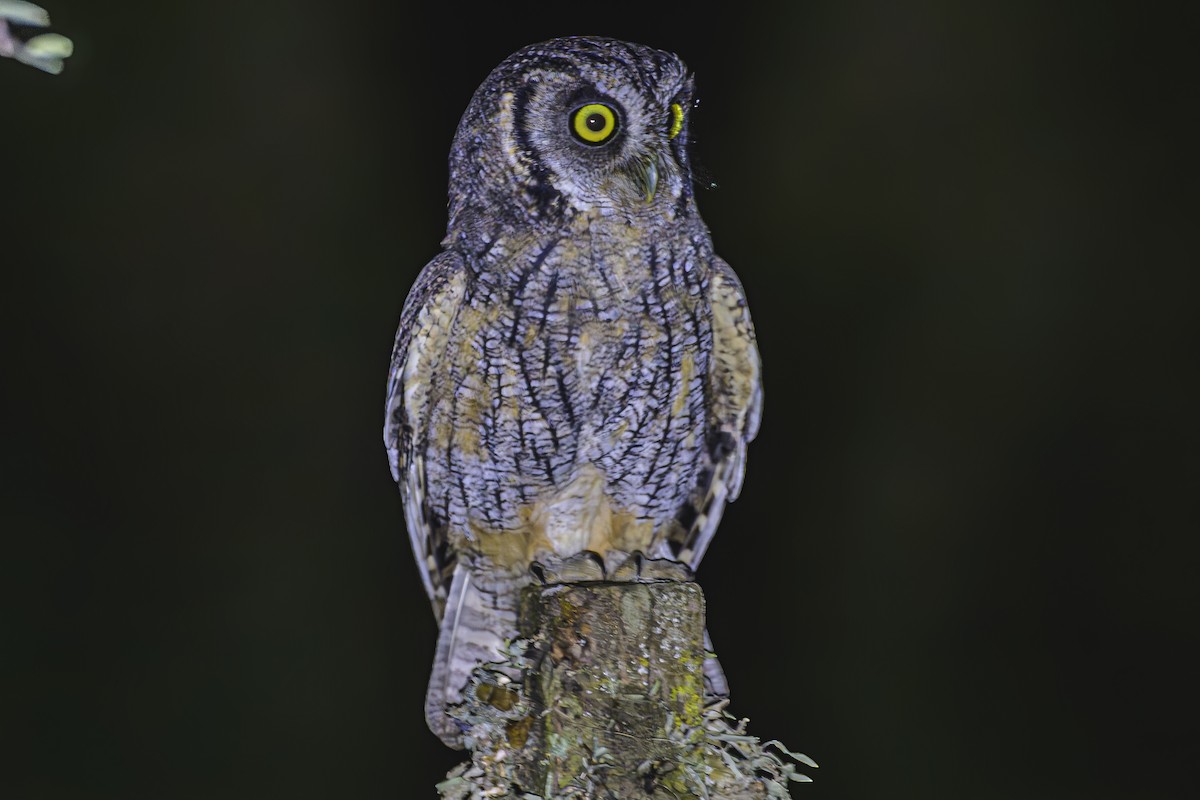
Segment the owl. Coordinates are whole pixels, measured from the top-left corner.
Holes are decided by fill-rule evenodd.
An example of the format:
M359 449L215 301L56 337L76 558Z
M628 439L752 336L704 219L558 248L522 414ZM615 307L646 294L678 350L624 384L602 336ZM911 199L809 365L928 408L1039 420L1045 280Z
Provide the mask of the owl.
M516 634L519 591L533 580L547 580L541 565L605 579L644 576L649 564L676 565L689 577L705 553L726 503L737 497L743 480L747 446L758 430L762 399L759 356L744 291L731 267L719 258L697 209L688 149L694 82L679 57L650 47L599 37L567 37L527 46L504 60L478 87L457 128L450 155L448 225L441 252L422 269L404 304L387 383L384 439L416 561L440 628L425 710L430 729L451 747L461 747L463 731L446 709L461 700L472 670L480 663L502 661L505 642ZM705 669L710 691L722 692L723 679L714 657Z

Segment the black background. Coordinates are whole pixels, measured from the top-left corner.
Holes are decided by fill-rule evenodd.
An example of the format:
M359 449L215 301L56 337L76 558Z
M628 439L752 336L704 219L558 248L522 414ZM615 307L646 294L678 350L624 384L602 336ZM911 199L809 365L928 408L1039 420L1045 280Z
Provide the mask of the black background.
M385 2L43 2L78 49L58 78L0 60L0 333L3 385L0 689L6 798L434 797L433 784L459 759L426 731L420 708L436 631L410 555L380 438L385 370L402 301L419 268L436 252L445 222L446 155L458 117L487 71L518 46L570 32L614 35L678 52L698 76L695 158L720 185L699 198L718 250L739 271L751 301L765 366L766 410L741 499L730 508L698 577L708 594L710 628L750 731L807 753L823 765L797 798L1173 798L1187 795L1200 751L1196 728L1197 492L1195 175L1185 170L1197 92L1184 71L1197 41L1178 19L1109 4L818 2L764 5L560 4L554 13L525 5L476 14L448 3L414 12Z

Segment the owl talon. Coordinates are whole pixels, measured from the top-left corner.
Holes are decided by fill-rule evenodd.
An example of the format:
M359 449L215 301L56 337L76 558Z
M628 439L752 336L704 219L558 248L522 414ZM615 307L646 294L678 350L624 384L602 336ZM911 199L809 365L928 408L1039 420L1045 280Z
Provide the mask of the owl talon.
M675 581L690 581L694 579L694 574L688 565L669 559L657 559L649 558L639 551L635 551L611 573L611 580L629 582L650 582L666 580Z
M612 573L612 580L620 582L639 582L641 578L643 562L645 561L643 554L639 551L632 554L619 565Z
M564 559L555 558L547 559L548 563L534 561L530 567L530 572L544 585L598 581L603 581L607 577L603 560L599 555L591 551L584 551Z
M660 559L644 558L641 564L640 579L647 582L656 580L691 581L695 578L692 570L687 564L666 558Z

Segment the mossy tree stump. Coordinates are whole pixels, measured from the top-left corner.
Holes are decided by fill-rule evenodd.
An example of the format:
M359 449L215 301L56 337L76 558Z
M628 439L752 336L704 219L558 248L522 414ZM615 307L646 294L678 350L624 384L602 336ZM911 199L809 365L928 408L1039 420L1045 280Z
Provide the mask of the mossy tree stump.
M562 790L590 769L593 781L619 797L678 797L681 785L668 794L659 788L683 764L697 760L697 750L703 741L704 598L698 584L681 582L649 583L564 585L526 591L521 618L525 637L543 637L538 667L528 673L526 684L533 706L542 710L533 749L528 753L534 786Z
M693 797L725 800L787 796L788 780L808 780L744 731L744 724L724 713L725 700L704 697L704 596L699 586L691 581L613 582L599 581L528 587L521 600L520 639L512 644L510 662L477 668L466 701L450 711L467 728L465 739L473 759L452 771L438 789L447 800L486 798L643 798L661 800ZM773 742L782 753L814 766L811 762Z

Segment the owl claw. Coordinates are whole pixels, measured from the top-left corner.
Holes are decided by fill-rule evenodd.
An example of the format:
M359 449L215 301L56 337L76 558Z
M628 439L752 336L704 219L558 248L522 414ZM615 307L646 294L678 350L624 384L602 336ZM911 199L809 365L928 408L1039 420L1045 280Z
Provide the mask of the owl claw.
M694 577L693 572L686 564L669 559L655 559L646 557L643 553L637 551L632 554L612 572L611 579L615 581L642 582L650 582L662 580L679 581L691 581Z
M601 581L607 579L603 559L596 553L586 550L564 559L554 558L547 559L548 563L535 561L530 566L531 574L544 585Z
M638 582L641 576L644 557L641 552L634 552L612 572L612 578L615 581L626 582Z

